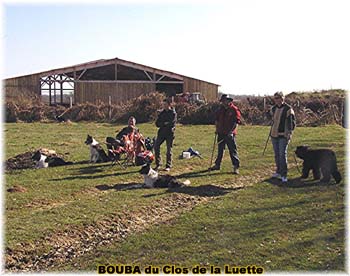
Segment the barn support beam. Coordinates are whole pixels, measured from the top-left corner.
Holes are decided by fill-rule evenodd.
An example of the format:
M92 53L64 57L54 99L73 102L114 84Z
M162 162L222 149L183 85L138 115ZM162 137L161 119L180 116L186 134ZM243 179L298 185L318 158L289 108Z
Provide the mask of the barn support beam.
M117 80L118 80L118 62L119 61L115 60L115 74L114 79Z
M88 69L84 69L82 73L79 75L77 79L79 80L84 74L87 70Z
M143 72L144 72L150 81L154 81L153 80L150 75L149 75L147 71L144 70Z
M185 82L181 81L157 81L135 80L116 80L118 81L110 80L78 80L77 83L128 83L133 84L131 83L136 83L141 84L139 83L152 84L156 84L160 83L165 84L182 84Z
M52 94L51 87L52 83L50 81L49 86L49 105L53 104L52 103ZM50 77L49 78L50 80Z
M59 103L63 104L63 78L61 74L60 77L60 100L61 102Z

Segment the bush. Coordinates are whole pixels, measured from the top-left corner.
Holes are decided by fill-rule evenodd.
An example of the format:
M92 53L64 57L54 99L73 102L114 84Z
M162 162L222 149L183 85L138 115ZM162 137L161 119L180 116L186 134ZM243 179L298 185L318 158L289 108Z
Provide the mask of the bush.
M72 121L91 121L121 123L125 124L130 116L134 116L139 124L155 120L165 98L164 94L154 92L137 98L120 105L110 105L102 103L97 105L89 103L76 105L68 109L62 106L49 106L39 102L37 98L14 100L16 99L7 99L6 104L6 122L14 122L21 121L28 122L50 120L55 120L55 116L59 115L66 111L63 117ZM345 109L345 91L341 90L334 91L325 91L310 93L296 93L294 92L286 96L286 102L292 106L295 112L298 126L316 126L328 124L344 124ZM219 106L219 102L210 102L206 104L175 103L175 108L177 112L178 122L185 124L214 124L215 118L215 113ZM240 96L235 103L242 113L242 124L265 125L269 125L270 121L266 116L264 110L264 104L269 105L273 105L273 97L258 97L252 96L248 97Z

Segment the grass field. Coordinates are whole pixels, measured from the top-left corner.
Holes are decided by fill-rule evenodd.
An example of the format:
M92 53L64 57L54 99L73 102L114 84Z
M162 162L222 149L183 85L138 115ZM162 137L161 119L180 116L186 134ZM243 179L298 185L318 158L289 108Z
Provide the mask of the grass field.
M5 124L6 159L29 150L44 147L52 149L65 156L66 160L80 163L70 166L37 170L21 170L5 173L6 189L18 184L28 190L23 193L10 193L5 191L6 199L5 207L6 225L5 241L6 251L6 268L10 271L95 271L98 264L137 264L143 267L150 264L159 266L167 264L188 267L198 264L204 267L229 265L236 266L258 265L269 271L345 271L345 203L345 183L325 185L314 181L301 182L292 153L297 145L308 144L315 148L320 147L332 148L336 152L340 170L345 180L345 130L338 126L328 126L316 128L297 128L289 152L289 184L285 186L278 185L268 177L273 173L273 157L271 143L264 157L262 151L269 131L268 127L252 126L241 126L237 138L241 163L240 176L233 175L228 154L224 157L221 172L205 172L209 165L213 140L214 126L177 126L174 148L174 167L171 174L183 179L191 180L191 187L169 191L162 189L128 189L131 185L143 182L137 167L122 168L108 164L89 164L81 162L88 160L89 151L84 142L88 133L101 142L108 136L114 136L115 131L123 127L107 124L86 123L58 124L18 124ZM202 153L203 159L182 160L177 157L190 146ZM156 133L154 124L143 124L138 126L144 135L153 137ZM164 157L165 149L164 144L161 151Z

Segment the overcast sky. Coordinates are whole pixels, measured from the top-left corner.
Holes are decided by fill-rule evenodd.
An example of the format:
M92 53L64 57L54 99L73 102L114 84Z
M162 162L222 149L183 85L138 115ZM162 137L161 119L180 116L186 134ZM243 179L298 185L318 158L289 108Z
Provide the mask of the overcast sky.
M350 90L350 78L349 74L350 54L349 30L350 22L350 1L346 0L295 0L291 1L271 0L239 0L233 1L118 1L114 4L109 1L86 4L80 1L71 4L67 1L33 3L6 1L2 4L3 26L1 35L4 60L3 78L22 75L100 59L120 58L219 84L220 91L231 94L269 94L281 90L287 92L339 88Z

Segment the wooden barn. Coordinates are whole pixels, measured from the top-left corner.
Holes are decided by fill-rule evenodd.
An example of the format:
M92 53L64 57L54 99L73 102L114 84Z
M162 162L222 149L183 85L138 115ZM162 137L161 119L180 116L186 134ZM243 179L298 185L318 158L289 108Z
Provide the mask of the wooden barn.
M38 73L6 79L4 81L4 86L6 97L29 96L37 96L49 104L67 104L71 102L76 104L89 102L94 103L102 102L116 104L123 102L141 95L156 91L165 93L169 96L185 92L200 92L203 97L209 101L217 99L219 85L167 71L124 60L117 58L112 59L103 59L67 67L55 69Z

